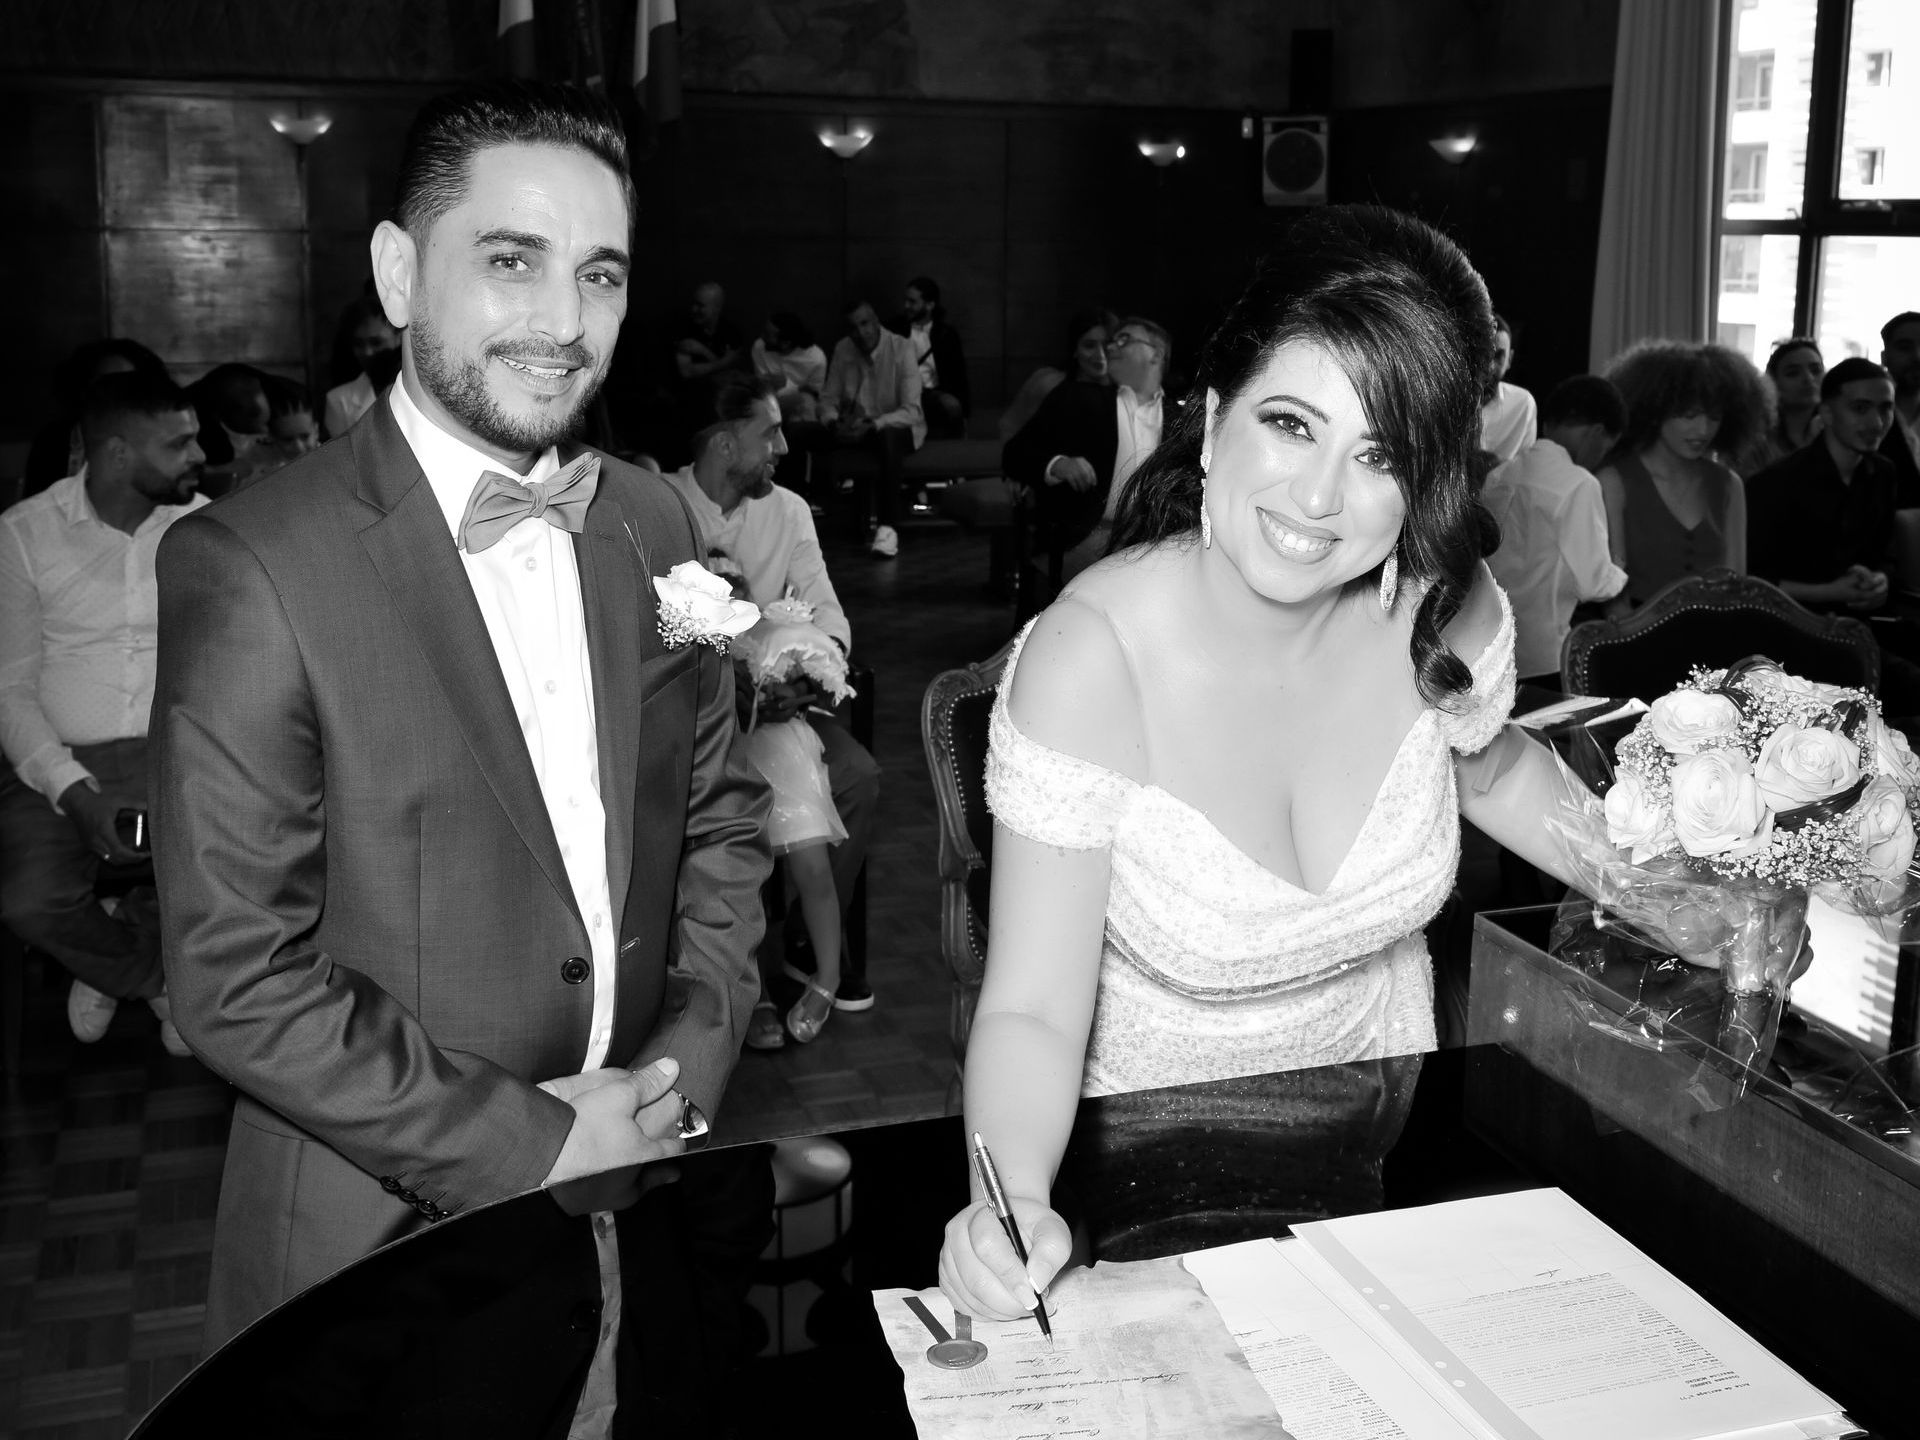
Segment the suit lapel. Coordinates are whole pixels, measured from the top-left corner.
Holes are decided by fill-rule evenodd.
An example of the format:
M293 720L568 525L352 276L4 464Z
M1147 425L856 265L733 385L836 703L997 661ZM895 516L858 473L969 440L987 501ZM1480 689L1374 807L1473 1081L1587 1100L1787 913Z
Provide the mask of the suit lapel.
M654 607L637 542L614 497L603 492L589 509L584 530L574 538L591 667L601 796L606 822L606 851L612 916L624 916L633 860L633 833L640 733L639 661L644 652L644 637L654 622Z
M361 541L443 692L472 755L513 826L576 918L579 912L525 742L483 618L444 515L386 404L377 402L374 413L350 432L359 474L358 495L383 513L361 532Z

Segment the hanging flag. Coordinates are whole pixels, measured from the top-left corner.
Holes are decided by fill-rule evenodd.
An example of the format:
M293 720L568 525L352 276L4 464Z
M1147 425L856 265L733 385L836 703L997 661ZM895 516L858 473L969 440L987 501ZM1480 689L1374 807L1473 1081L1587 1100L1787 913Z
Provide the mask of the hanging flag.
M679 41L676 0L636 0L633 75L634 94L650 131L657 134L661 126L680 120L682 111L679 63Z
M509 76L526 79L537 78L538 70L534 9L534 0L499 0L498 14L497 55L501 72Z

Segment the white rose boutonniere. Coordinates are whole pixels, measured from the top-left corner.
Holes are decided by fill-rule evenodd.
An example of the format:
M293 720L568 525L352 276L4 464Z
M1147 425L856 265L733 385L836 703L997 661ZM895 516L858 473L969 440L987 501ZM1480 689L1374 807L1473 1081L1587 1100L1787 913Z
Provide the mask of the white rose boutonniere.
M658 604L658 629L663 642L671 650L692 643L705 644L724 656L732 640L752 627L759 619L759 609L750 602L734 599L730 584L694 560L675 565L667 576L653 578Z
M1665 749L1676 755L1692 755L1715 741L1730 739L1738 733L1742 717L1738 705L1724 695L1681 688L1661 697L1651 706L1647 719L1651 731Z

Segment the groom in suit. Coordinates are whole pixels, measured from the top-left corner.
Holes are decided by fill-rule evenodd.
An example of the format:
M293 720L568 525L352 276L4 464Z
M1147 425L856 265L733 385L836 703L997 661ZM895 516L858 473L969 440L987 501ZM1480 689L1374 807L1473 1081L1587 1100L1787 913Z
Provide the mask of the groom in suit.
M405 346L401 378L350 433L171 533L161 551L154 832L168 978L180 1028L199 1057L240 1089L220 1199L207 1323L211 1344L378 1245L492 1200L679 1153L680 1092L710 1114L716 1109L757 991L752 957L762 929L765 789L734 754L733 672L714 647L662 642L652 579L700 553L686 505L660 480L569 441L605 373L626 306L633 210L623 134L605 103L562 86L497 83L429 101L407 137L394 213L371 240L378 297ZM633 1200L624 1192L563 1190L565 1209L596 1212L584 1271L606 1313L571 1303L582 1416L610 1398L620 1272L610 1212Z

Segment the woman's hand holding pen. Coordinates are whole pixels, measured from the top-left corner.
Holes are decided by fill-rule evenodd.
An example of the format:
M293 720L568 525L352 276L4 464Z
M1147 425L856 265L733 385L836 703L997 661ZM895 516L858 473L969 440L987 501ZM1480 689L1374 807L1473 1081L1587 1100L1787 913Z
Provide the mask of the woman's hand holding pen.
M1009 1194L1009 1204L1029 1252L1029 1263L1024 1268L990 1204L983 1199L974 1202L948 1222L939 1267L941 1289L957 1309L981 1318L1013 1321L1032 1313L1039 1293L1044 1291L1071 1254L1071 1234L1064 1220L1042 1200Z

